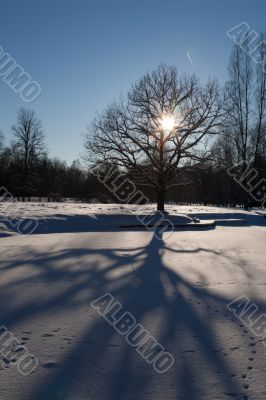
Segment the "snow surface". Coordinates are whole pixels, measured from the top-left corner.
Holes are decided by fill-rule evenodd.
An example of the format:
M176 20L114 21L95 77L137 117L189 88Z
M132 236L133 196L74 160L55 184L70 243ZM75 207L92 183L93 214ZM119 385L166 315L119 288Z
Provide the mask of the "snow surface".
M246 225L229 224L210 229L192 231L178 229L170 235L164 234L161 241L146 229L124 230L118 228L120 221L129 221L139 211L137 206L71 204L63 203L20 203L8 208L2 203L0 207L0 305L0 325L5 325L40 360L37 369L27 377L23 376L0 355L0 400L7 400L174 400L265 399L266 348L261 340L228 311L227 304L241 295L246 295L260 307L260 313L266 313L265 289L266 285L265 256L266 220L260 211L197 206L167 206L171 215L182 213L198 217L202 220L244 218L248 221ZM113 295L175 358L175 365L165 374L160 375L91 307L91 301L108 291ZM29 236L19 235L7 221L25 217L36 217L40 223L37 231ZM150 205L149 212L156 206Z

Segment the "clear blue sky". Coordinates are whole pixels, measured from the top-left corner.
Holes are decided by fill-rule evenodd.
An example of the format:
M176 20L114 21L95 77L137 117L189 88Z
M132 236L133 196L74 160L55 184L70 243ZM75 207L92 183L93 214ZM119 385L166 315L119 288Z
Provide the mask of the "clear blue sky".
M82 148L82 134L95 113L102 110L113 99L126 92L130 85L144 73L162 62L175 65L181 71L194 72L204 81L210 75L216 75L220 81L226 80L228 58L232 44L225 31L245 20L255 31L266 31L266 0L181 0L13 0L1 0L0 45L13 56L16 60L42 87L41 96L28 106L0 79L0 99L1 109L0 128L9 140L10 127L16 120L16 114L19 107L24 106L35 110L43 123L48 148L51 156L57 156L70 162L78 157ZM193 66L186 53L189 52Z

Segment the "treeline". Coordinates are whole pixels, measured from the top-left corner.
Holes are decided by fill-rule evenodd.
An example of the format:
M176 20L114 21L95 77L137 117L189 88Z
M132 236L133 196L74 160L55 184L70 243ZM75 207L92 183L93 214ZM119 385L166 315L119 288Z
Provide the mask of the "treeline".
M69 167L64 161L49 158L45 151L45 147L33 150L29 141L24 142L24 147L14 140L10 146L4 146L4 139L1 134L0 159L0 186L5 187L17 200L24 201L34 198L50 201L60 201L69 198L79 201L89 202L93 201L106 203L111 202L118 202L117 196L98 180L96 174L83 168L79 160L75 160ZM233 143L229 142L230 137L224 135L214 145L216 157L214 162L210 162L208 167L192 170L190 174L180 172L177 182L181 185L167 193L166 201L182 204L227 205L225 206L248 205L258 206L260 202L256 202L252 196L248 195L241 185L234 180L230 173L232 166L237 165L238 160L237 156L232 154L234 149ZM264 138L261 144L261 157L257 159L257 167L258 175L254 180L254 187L262 178L266 178L266 151L266 129L264 126ZM149 188L139 187L137 188L153 202L156 202L156 195ZM109 163L104 170L101 166L101 173L103 177L112 167ZM236 170L236 175L241 176L241 164ZM131 180L130 174L124 174L124 178ZM24 109L19 113L28 114ZM30 115L35 117L35 113L30 113ZM27 149L27 142L30 147Z
M117 198L97 178L95 174L82 168L80 161L76 160L69 167L65 162L58 159L50 159L45 152L35 157L28 164L25 159L26 148L22 149L15 141L9 146L4 146L3 136L1 136L0 161L0 186L4 187L15 197L21 201L28 200L34 196L41 200L58 201L70 198L85 202L97 201L105 203L110 202L117 202ZM225 137L215 143L216 163L210 163L208 168L192 170L190 175L180 173L179 179L182 184L168 193L166 201L175 202L181 204L206 204L235 206L236 205L245 205L247 200L246 191L229 175L228 170L238 162L232 155L233 146L226 143ZM266 151L266 141L264 135L262 155L257 163L258 176L254 181L254 185L262 178L266 178ZM139 188L152 202L156 201L155 193L146 188ZM248 202L255 206L253 197L248 195ZM224 152L227 156L228 162L225 161ZM106 172L112 167L108 165Z

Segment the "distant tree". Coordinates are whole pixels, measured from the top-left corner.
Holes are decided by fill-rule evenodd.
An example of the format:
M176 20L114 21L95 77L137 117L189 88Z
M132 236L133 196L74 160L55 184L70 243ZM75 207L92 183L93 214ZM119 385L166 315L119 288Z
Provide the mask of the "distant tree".
M64 184L64 191L66 196L69 197L79 198L80 197L85 196L84 189L85 172L82 170L81 165L79 160L74 160L70 167L67 168L66 174L66 178Z
M39 187L38 192L40 196L48 197L48 202L56 198L63 197L65 194L64 189L64 185L66 181L67 173L67 167L66 162L60 160L56 158L52 159L46 158L41 159L39 163L38 169L40 178L39 183Z
M264 61L266 54L265 34L261 35L259 41L260 45L258 51L257 63L250 57L250 50L252 47L252 40L251 35L246 34L241 41L241 46L234 44L229 63L229 79L226 85L227 100L225 103L225 110L224 127L221 133L219 141L215 145L220 167L226 171L231 167L240 164L239 173L244 176L245 172L251 165L259 172L261 177L265 176L265 170L263 170L265 163L265 155L264 146L265 142L266 104L266 77ZM247 191L240 189L239 184L237 189L228 176L228 191L232 194L229 196L242 205L247 206L251 199ZM249 177L243 178L243 185L248 187L247 181Z
M34 111L28 110L21 108L18 113L17 124L12 127L12 132L14 136L14 146L19 156L20 168L20 175L18 184L22 195L30 195L34 192L38 179L34 168L38 159L45 155L44 135L43 133L41 121L36 116Z
M2 132L0 130L0 152L1 154L4 148L4 144L5 138Z
M167 191L180 184L173 181L180 172L188 171L204 165L212 156L206 139L219 131L220 118L222 110L219 87L216 81L210 81L203 87L194 76L178 75L175 67L160 65L154 72L148 73L135 84L128 93L127 99L111 105L98 117L93 120L86 137L85 145L92 163L101 164L108 162L115 164L134 178L135 183L151 189L156 193L158 210L164 210L165 198Z
M3 186L4 186L4 180L5 175L4 170L4 160L3 156L4 148L4 136L0 130L0 187Z
M265 154L263 150L263 142L265 142L265 137L266 107L266 75L265 68L266 46L266 34L260 34L260 41L261 45L259 49L259 58L256 70L256 84L255 89L256 91L255 96L256 114L255 112L256 118L255 134L254 165L257 166Z
M252 145L252 130L253 122L252 118L253 84L253 77L252 60L249 54L244 48L234 44L229 64L229 80L226 85L228 95L227 99L226 122L229 128L237 153L237 162L243 162L244 167L252 155L254 148ZM243 46L248 47L248 40L246 40Z

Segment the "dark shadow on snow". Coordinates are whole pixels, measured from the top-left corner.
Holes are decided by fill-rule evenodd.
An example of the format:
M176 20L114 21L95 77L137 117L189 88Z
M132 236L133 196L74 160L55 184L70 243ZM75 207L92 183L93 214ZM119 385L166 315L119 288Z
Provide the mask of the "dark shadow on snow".
M220 397L224 399L224 393L232 393L242 399L243 389L231 378L236 372L226 357L219 352L221 345L213 326L216 317L209 319L197 312L196 303L200 302L206 309L206 317L210 311L208 309L210 302L225 313L227 303L232 300L214 294L205 287L197 287L180 275L167 268L163 260L164 251L196 254L202 252L210 252L216 258L216 252L206 248L184 249L178 250L166 246L163 240L158 240L154 234L147 247L114 249L106 248L93 249L81 248L67 249L51 254L29 253L27 259L13 262L6 261L4 269L13 269L28 264L39 272L34 278L40 283L48 283L49 290L47 296L43 296L30 304L22 304L15 309L9 310L9 285L1 289L0 300L5 306L1 312L1 322L11 329L21 322L30 324L32 319L38 316L48 317L52 314L66 312L87 305L88 315L84 314L84 319L88 318L87 330L81 332L74 345L64 355L49 376L45 375L40 385L34 387L26 400L74 400L72 392L82 379L83 394L76 394L75 400L85 399L96 400L162 399L166 392L169 399L192 400L206 400L205 394L199 389L203 387L201 365L195 368L193 356L187 350L185 337L190 336L195 337L196 349L201 358L205 360L214 382L218 382L220 387ZM124 311L130 311L135 317L138 323L142 323L175 358L175 364L165 375L159 375L116 332L101 316L89 320L92 311L91 301L108 291L123 304ZM82 268L78 269L56 267L61 260L80 260ZM94 261L88 261L92 255L100 255L108 259L110 265L103 269ZM62 281L71 281L64 291L51 292ZM80 300L73 301L76 295L87 292L89 296L82 296ZM111 276L115 271L122 271L123 275ZM152 317L155 312L157 320L154 328ZM18 280L17 284L24 282Z
M49 217L37 218L29 226L28 230L23 228L27 226L27 220L21 225L21 220L12 219L12 225L6 220L2 221L10 231L17 232L17 226L21 227L21 231L26 234L34 228L32 234L71 233L82 232L106 232L132 229L136 231L145 229L145 225L142 226L141 221L152 222L156 221L152 217L148 218L141 215L137 216L133 214L126 215L124 214L116 214L74 215L56 214ZM234 226L266 226L266 219L261 215L252 215L248 212L244 213L239 213L192 213L187 215L198 217L202 223L207 220L217 220L217 225ZM211 227L198 226L194 223L188 224L184 227L175 227L174 230L185 230L190 231L215 228ZM169 217L172 223L175 224L177 216L173 215L169 216L166 215L166 221ZM232 220L246 220L246 224L239 222ZM224 220L224 223L219 223L219 220ZM0 235L9 234L10 233L6 232Z

